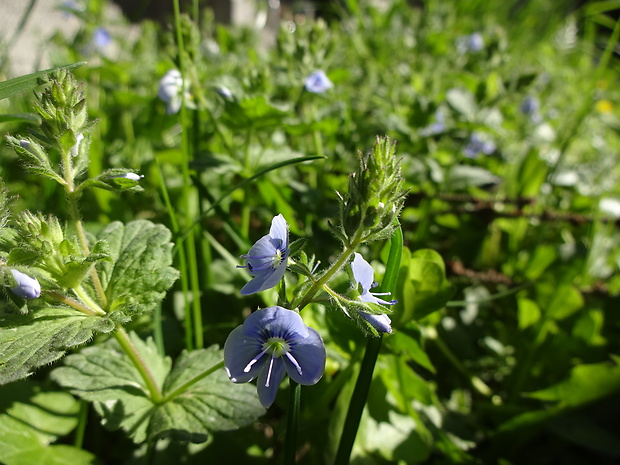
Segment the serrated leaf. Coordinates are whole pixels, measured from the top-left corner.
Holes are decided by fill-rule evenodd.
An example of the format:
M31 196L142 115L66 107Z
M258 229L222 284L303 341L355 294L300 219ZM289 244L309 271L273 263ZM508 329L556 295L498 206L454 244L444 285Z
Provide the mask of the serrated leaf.
M95 333L103 333L111 331L114 327L114 323L107 318L96 316L89 316L72 309L64 308L45 308L25 315L7 314L0 316L0 384L5 384L28 376L38 367L54 362L63 356L68 349L82 345L92 338Z
M255 388L250 385L236 385L230 382L222 368L199 380L180 393L159 404L151 401L144 381L128 357L124 356L116 343L111 342L103 346L89 347L65 359L65 365L52 371L52 378L62 386L86 400L93 401L97 410L103 417L102 422L109 429L123 428L136 443L167 437L194 442L204 442L212 431L235 429L250 423L265 411L259 403ZM131 339L136 349L149 368L159 387L163 386L164 399L180 387L223 360L222 351L215 348L205 349L182 354L170 373L170 359L160 356L152 340L145 342L132 334Z
M172 261L172 253L171 232L164 226L155 224L146 220L137 220L124 225L119 222L112 223L101 232L99 239L108 242L111 261L98 264L97 268L112 310L120 308L126 313L139 314L152 311L164 297L166 292L178 277L178 271L171 267Z
M0 389L0 406L2 413L0 417L0 462L5 465L56 464L60 465L69 463L77 465L96 464L96 458L91 454L75 447L53 444L57 439L70 433L76 426L78 422L79 403L70 393L44 391L39 384L29 380L25 380L5 386Z

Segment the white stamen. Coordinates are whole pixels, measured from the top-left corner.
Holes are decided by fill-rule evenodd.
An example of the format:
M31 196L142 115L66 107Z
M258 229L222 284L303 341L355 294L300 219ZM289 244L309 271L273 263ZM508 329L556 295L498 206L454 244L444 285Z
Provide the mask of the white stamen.
M301 367L294 357L288 352L285 353L286 356L296 368L300 376L302 375L302 371Z
M267 350L268 349L266 349L261 352L253 359L248 363L244 369L244 373L248 373L251 369L254 364L258 362L263 355L264 355Z
M265 387L269 387L272 370L273 369L274 357L272 356L270 360L268 372L265 384Z

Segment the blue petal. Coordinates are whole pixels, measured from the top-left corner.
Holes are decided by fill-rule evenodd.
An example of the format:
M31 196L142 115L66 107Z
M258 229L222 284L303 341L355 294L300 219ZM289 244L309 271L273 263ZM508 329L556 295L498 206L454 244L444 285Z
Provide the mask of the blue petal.
M260 337L264 343L270 337L281 337L288 341L297 342L298 339L303 339L309 336L309 328L303 322L302 318L297 312L277 306L273 306L258 310L250 315L245 321L243 325L244 334L247 336Z
M273 218L271 225L269 234L272 238L282 240L283 248L288 249L288 224L281 213Z
M265 354L258 362L254 364L248 372L243 372L248 365L262 350L262 341L252 335L249 335L244 332L244 324L233 330L229 335L224 346L224 361L226 370L229 377L233 382L240 383L248 382L258 375L265 361L269 360L269 355Z
M290 352L302 369L302 373L300 375L294 364L285 356L281 357L288 375L299 384L308 385L316 384L321 378L325 371L326 355L325 347L322 339L318 332L312 328L308 328L308 334L306 338L296 340Z
M357 312L372 326L380 333L392 333L391 320L388 315L384 314L374 315L376 314L369 314L362 311Z
M244 285L240 292L243 295L250 295L254 293L269 289L277 285L278 283L283 277L287 267L283 264L276 269L270 269L261 273L261 274L257 276Z
M356 284L361 284L362 288L365 294L372 287L374 276L374 272L370 264L363 258L361 254L355 252L354 258L351 264L352 273Z
M11 273L17 284L17 286L9 288L14 294L25 299L35 299L39 297L41 293L41 288L37 279L29 276L15 269L10 269Z
M284 366L280 358L273 359L273 364L269 381L269 386L266 386L267 380L269 373L269 363L271 359L267 357L267 363L264 364L257 380L257 390L260 401L263 407L268 408L272 405L278 392L279 386L284 376L285 372Z

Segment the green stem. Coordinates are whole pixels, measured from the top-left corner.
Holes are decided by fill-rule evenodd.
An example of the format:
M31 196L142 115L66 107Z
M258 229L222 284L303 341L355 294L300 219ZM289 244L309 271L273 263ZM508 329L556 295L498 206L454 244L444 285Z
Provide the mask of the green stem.
M191 321L187 319L186 324L190 324L193 331L192 335L195 348L203 348L203 340L202 317L198 269L195 240L193 229L190 229L186 237L187 251L187 269L182 271L188 271L192 297ZM184 205L185 225L193 225L194 209L191 202L193 196L191 188L192 184L189 166L191 155L189 132L191 126L184 100L183 98L180 113L181 125L183 129L181 133L181 150L183 157L181 164L183 183L182 204ZM188 77L186 71L188 67L185 61L186 57L181 26L179 0L173 1L176 34L179 62L179 69L186 83Z
M90 296L81 285L73 289L76 294L83 302L85 304L92 310L99 315L105 315L106 313Z
M301 311L307 304L311 302L317 292L322 289L325 284L339 271L344 267L360 242L361 233L358 231L353 239L347 247L346 247L338 258L320 278L313 282L313 283L306 293L298 301L293 303L292 308L299 308Z
M43 291L46 295L51 297L56 300L61 302L89 316L98 316L105 315L105 312L98 313L94 310L77 301L55 291L51 291Z
M334 465L348 465L350 456L355 440L363 411L369 391L375 364L381 347L382 340L382 336L376 337L368 338L364 356L353 393L351 399L335 460Z
M189 283L187 269L187 262L184 242L184 238L179 238L180 228L176 216L175 211L170 200L165 181L158 159L155 157L155 162L160 182L163 199L167 209L174 234L177 239L176 246L179 259L179 267L181 271L180 279L181 283L181 289L184 301L185 341L185 347L188 351L193 349L193 340L192 336L193 332L193 328L191 316L191 308L189 300Z
M295 465L296 459L298 436L298 431L301 391L301 385L290 379L289 381L290 391L288 415L286 435L285 450L284 461L285 465Z
M81 399L80 404L80 409L78 415L78 424L75 431L74 440L73 445L78 448L82 448L85 435L85 431L87 423L89 403Z
M364 356L348 409L334 465L344 465L348 464L359 426L364 407L366 403L377 358L380 351L382 340L382 335L368 339ZM395 288L399 272L403 246L403 237L402 230L399 225L394 232L391 240L390 251L384 277L380 291L385 292L391 291Z
M135 366L144 381L149 392L149 396L152 402L158 405L163 404L163 397L153 375L139 352L138 352L124 328L120 327L114 332L114 337Z
M190 387L203 379L224 366L224 361L221 361L204 372L188 381L181 386L165 396L162 402L164 403L169 401L182 394L187 391Z

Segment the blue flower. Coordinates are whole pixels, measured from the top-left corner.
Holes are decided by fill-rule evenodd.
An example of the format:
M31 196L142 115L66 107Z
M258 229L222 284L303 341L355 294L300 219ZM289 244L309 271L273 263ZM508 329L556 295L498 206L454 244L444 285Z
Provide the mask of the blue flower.
M386 301L375 296L378 295L388 295L391 293L373 293L369 290L377 285L374 281L374 272L370 264L359 253L355 253L354 258L351 264L351 268L353 276L353 283L356 288L362 288L359 297L363 302L392 305L397 303L397 300ZM379 332L384 333L392 333L390 317L386 314L371 314L358 310L358 313Z
M95 30L93 37L93 41L92 42L95 48L101 52L112 42L112 38L110 34L106 29L100 27Z
M324 71L320 70L314 72L307 77L305 81L305 89L309 92L317 94L323 93L333 87L333 84L326 75Z
M522 101L519 107L520 111L530 119L535 124L540 123L542 119L539 112L540 108L540 101L536 97L528 95Z
M266 409L273 404L280 383L286 374L297 383L304 385L313 385L319 381L325 371L326 353L323 341L317 331L306 326L298 313L278 306L274 306L258 310L250 315L241 326L234 329L229 335L224 346L224 361L227 374L233 383L246 383L257 377L257 389L260 402Z
M255 243L247 254L240 256L246 260L246 265L237 267L245 267L254 278L247 283L240 291L242 295L248 295L274 287L283 277L286 269L288 256L289 252L288 225L283 216L280 214L273 218L269 234L264 236Z
M10 269L11 273L17 284L16 286L9 288L16 296L27 299L34 299L39 297L41 293L41 288L37 279L29 276L15 269Z
M485 45L484 43L484 39L481 33L477 32L464 36L457 37L457 52L461 55L468 53L477 53L483 50Z
M480 153L484 153L485 155L489 155L495 151L497 147L496 147L495 143L485 138L485 136L480 133L475 132L471 135L467 144L463 150L464 155L469 158L477 158Z

